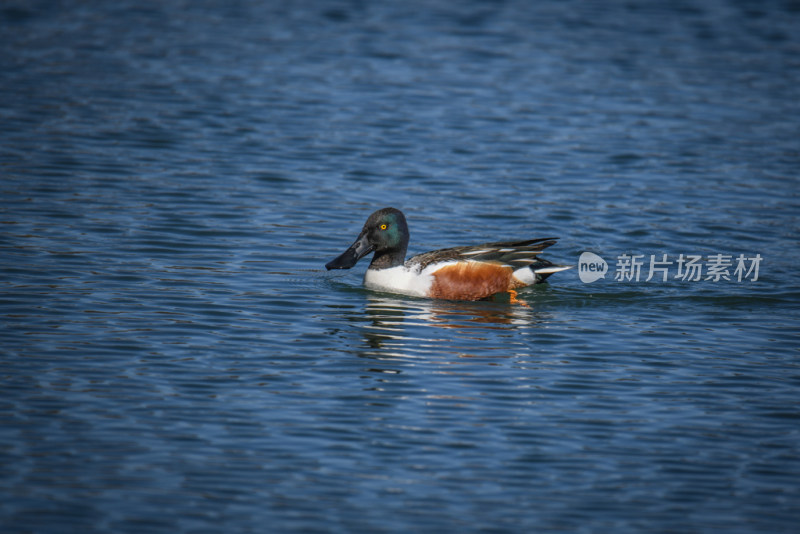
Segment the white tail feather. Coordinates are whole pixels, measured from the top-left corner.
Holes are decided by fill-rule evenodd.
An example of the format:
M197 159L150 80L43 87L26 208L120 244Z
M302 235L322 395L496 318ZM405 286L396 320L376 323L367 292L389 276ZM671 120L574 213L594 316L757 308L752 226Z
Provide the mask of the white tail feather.
M537 269L534 272L538 274L550 274L566 270L573 268L573 266L562 266L555 265L551 266Z

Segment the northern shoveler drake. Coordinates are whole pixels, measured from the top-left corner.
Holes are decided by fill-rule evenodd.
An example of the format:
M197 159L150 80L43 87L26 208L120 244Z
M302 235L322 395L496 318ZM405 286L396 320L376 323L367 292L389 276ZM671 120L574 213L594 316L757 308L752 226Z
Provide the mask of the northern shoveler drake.
M357 239L344 253L326 264L327 269L350 269L364 256L375 252L364 279L365 286L372 289L416 296L456 300L479 300L507 291L514 301L516 289L543 281L552 274L570 268L570 266L560 266L538 257L539 253L556 242L557 238L544 238L522 241L497 242L474 246L466 246L443 249L420 254L405 260L409 239L409 231L404 214L395 208L384 208L370 215Z

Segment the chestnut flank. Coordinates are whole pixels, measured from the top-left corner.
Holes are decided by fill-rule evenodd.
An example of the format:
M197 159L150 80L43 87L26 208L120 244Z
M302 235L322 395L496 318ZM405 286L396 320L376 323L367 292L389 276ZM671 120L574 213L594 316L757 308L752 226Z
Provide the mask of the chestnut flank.
M488 297L494 294L507 291L524 285L512 275L513 269L508 266L496 263L478 262L467 261L445 266L432 273L434 279L429 292L430 297L440 299L463 300L476 300Z

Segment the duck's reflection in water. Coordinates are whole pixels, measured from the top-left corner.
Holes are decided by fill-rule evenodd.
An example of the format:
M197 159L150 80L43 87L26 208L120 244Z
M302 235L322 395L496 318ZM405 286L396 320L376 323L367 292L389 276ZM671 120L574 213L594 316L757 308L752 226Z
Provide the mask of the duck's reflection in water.
M531 306L512 302L502 297L492 301L451 301L416 299L370 294L367 298L363 317L364 321L363 336L367 350L362 351L361 356L383 360L400 358L410 360L444 354L452 354L465 358L476 352L502 352L509 356L515 352L513 348L520 345L519 335L522 331L540 326L549 321L549 314L535 309Z

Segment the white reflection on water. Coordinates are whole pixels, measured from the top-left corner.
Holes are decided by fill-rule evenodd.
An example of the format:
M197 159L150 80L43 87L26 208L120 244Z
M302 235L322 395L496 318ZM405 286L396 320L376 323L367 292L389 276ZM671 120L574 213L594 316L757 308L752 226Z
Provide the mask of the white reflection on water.
M507 357L517 354L525 345L525 340L520 334L526 330L539 327L550 320L550 313L536 310L533 306L511 303L501 295L497 300L476 302L405 299L369 294L365 301L363 336L365 344L369 349L361 352L361 356L380 359L403 359L438 358L444 356L461 358L472 357L476 354Z

